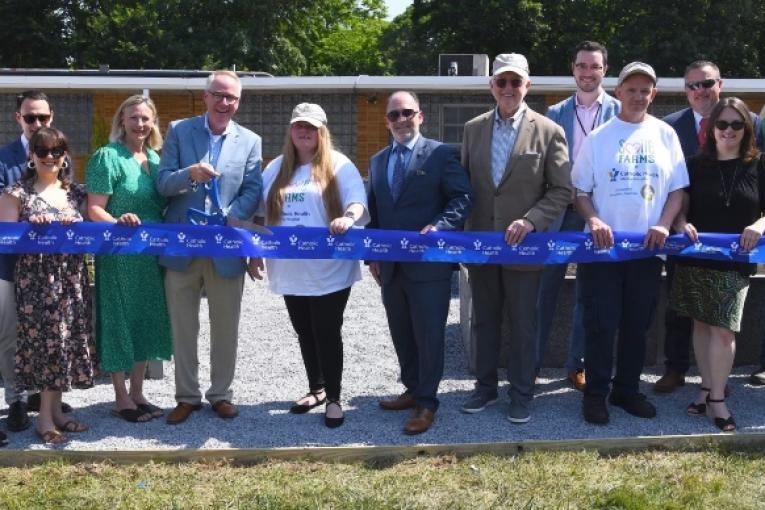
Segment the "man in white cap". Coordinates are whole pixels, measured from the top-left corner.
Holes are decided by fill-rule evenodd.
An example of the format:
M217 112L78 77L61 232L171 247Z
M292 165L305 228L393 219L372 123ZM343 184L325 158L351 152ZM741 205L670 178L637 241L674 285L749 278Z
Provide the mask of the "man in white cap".
M675 131L667 124L646 113L657 93L655 72L651 66L641 62L632 62L624 67L619 75L616 94L623 106L618 116L596 129L585 139L573 168L572 179L576 192L576 204L598 249L609 249L614 243L614 232L646 232L642 245L650 249L662 248L669 233L670 227L682 205L682 189L688 186L689 180L682 149ZM585 361L587 380L582 409L585 421L596 424L606 424L609 420L606 398L610 390L609 403L637 417L654 418L657 410L638 389L645 355L646 333L650 325L657 299L662 262L657 256L629 261L580 264L578 268L586 342ZM612 380L614 337L619 330L616 361L616 372Z
M528 232L543 231L563 212L570 200L571 194L568 149L563 129L548 118L533 111L525 104L524 99L531 85L527 60L522 54L499 54L493 62L493 74L489 83L491 92L496 101L496 108L471 120L465 125L462 147L462 164L469 172L473 189L473 211L466 224L466 230L504 232L504 239L510 245L521 244ZM503 265L468 265L474 308L473 324L476 336L475 355L476 387L462 407L464 413L475 413L496 402L498 395L498 365L501 343L506 342L509 348L508 373L511 400L508 418L512 423L525 423L529 421L535 374L536 301L543 265ZM502 339L502 325L508 313L509 337Z

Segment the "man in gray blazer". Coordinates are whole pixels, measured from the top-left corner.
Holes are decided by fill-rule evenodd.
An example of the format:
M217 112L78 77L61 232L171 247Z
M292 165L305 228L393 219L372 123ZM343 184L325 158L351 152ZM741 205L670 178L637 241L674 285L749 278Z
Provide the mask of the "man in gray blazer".
M164 221L168 223L187 223L188 208L204 209L209 202L204 184L215 178L218 182L221 206L228 215L244 220L250 219L256 210L262 193L261 164L261 137L231 120L239 106L242 88L238 75L229 71L214 71L208 78L203 98L206 108L206 114L171 123L163 149L157 184L159 193L170 198ZM210 320L210 386L204 395L220 418L234 418L239 412L231 401L238 340L238 326L246 265L244 259L237 257L160 257L160 264L166 268L165 289L173 336L177 406L167 417L168 424L177 424L186 420L192 412L201 408L201 395L198 378L197 346L199 327L198 315L202 290L207 294Z
M548 108L547 117L563 127L568 145L570 162L572 166L585 137L594 129L619 113L621 103L603 90L602 81L607 71L607 50L603 45L592 41L583 41L576 46L572 55L571 67L576 85L575 94ZM537 304L538 324L536 339L537 372L541 367L555 314L559 292L566 274L567 264L553 264L545 267L542 274ZM568 354L565 365L569 382L579 391L583 391L586 383L584 367L584 357L585 341L578 284L568 344ZM565 212L549 227L547 231L583 231L584 221L573 205L573 197Z
M529 232L546 230L553 220L563 212L571 198L570 171L567 145L562 128L547 118L533 111L525 104L524 99L531 85L527 60L522 54L499 54L494 61L490 89L497 103L496 108L473 119L465 125L462 149L462 163L470 175L473 192L473 211L466 224L466 231L502 231L508 245L520 244ZM542 265L472 265L468 266L474 309L474 325L476 336L476 389L462 407L464 413L475 413L496 402L498 394L498 366L504 314L509 313L509 372L511 401L508 419L513 423L529 422L535 375L536 299L542 269Z

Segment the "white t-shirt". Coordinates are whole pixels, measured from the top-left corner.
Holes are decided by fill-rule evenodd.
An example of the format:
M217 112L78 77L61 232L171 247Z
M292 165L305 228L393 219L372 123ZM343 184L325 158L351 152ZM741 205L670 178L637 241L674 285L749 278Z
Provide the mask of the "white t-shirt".
M572 171L572 182L575 188L592 193L592 201L598 217L616 231L644 232L658 223L669 193L689 186L689 178L680 142L674 130L666 123L648 114L642 123L629 123L615 117L594 130L585 139Z
M361 278L360 265L359 261L329 259L325 260L313 259L274 259L270 258L265 261L270 290L277 294L312 296L324 295L349 287ZM311 181L311 166L307 164L297 168L286 190L281 226L328 227L332 218L328 218L319 187L316 183ZM343 154L333 150L334 169L343 211L352 203L361 203L364 207L364 214L355 224L363 227L369 220L365 187L358 170L352 162ZM265 205L269 191L275 180L281 166L282 156L280 155L267 166L263 174L263 199L257 215L265 217Z

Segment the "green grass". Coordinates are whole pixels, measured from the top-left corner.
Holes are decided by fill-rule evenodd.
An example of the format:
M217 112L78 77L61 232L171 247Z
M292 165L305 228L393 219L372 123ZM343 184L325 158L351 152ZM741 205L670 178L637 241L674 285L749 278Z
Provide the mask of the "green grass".
M765 509L765 460L760 453L730 453L711 451L690 453L646 452L604 457L590 451L570 453L532 452L513 457L482 455L458 460L452 456L429 457L395 463L377 462L342 464L270 461L248 467L224 463L156 464L124 466L105 464L68 464L54 462L29 468L0 468L0 509L61 508L93 509L300 508L396 509L401 508L485 508L530 509L534 508L593 509Z

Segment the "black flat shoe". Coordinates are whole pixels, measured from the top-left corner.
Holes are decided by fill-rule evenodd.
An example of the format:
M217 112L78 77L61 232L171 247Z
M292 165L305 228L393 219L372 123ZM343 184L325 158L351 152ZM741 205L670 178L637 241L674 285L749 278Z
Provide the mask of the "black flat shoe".
M299 400L312 397L317 400L313 403L305 404L301 404L295 403L290 409L290 413L295 414L305 414L310 410L326 402L326 395L323 389L315 391L310 391ZM324 394L324 396L320 398L319 395Z
M341 426L344 422L344 415L338 418L331 418L326 415L326 409L325 410L325 415L324 419L325 425L329 428L336 428ZM328 400L326 407L328 407L333 404L341 408L340 404L338 400Z
M690 416L699 416L706 415L707 407L706 402L698 403L692 402L687 408L687 414ZM699 390L709 393L711 389L702 387Z

